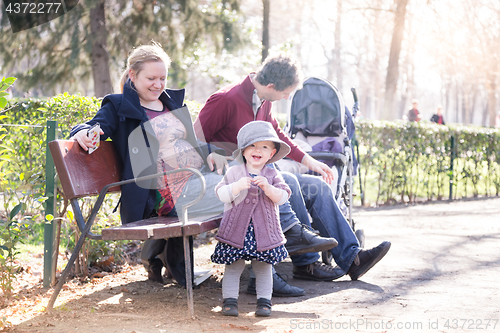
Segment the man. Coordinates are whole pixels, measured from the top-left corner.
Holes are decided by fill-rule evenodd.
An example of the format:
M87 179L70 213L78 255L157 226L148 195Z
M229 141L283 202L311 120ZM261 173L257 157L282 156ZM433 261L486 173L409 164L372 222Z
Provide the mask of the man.
M421 116L419 111L418 108L418 100L413 100L412 105L413 103L413 107L408 112L408 120L414 122L418 122L421 120Z
M329 185L334 179L333 173L327 165L315 160L299 148L280 128L271 111L272 102L281 99L287 99L298 86L301 81L300 68L296 60L286 55L280 55L268 57L260 70L247 76L242 82L228 86L210 96L194 124L196 135L201 139L225 149L227 154L235 150L237 132L245 124L253 120L263 120L271 123L281 140L285 141L291 148L289 157L307 166L310 170L320 173L324 180L310 175L283 173L285 180L292 190L290 203L302 224L310 225L308 213L312 216L314 225L322 236L335 237L339 243L337 247L330 250L338 266L334 268L318 262L319 253L310 253L291 256L294 265L293 272L294 278L324 281L331 281L348 273L353 281L358 279L384 257L390 247L390 242L384 242L372 250L361 250L355 235L339 209L334 199ZM253 291L252 278L248 289ZM284 232L287 226L282 224Z

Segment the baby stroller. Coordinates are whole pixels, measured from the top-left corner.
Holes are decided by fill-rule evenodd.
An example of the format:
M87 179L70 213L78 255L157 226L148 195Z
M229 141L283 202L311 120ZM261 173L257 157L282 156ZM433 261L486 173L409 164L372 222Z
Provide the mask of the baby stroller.
M296 92L293 98L290 112L285 130L295 143L314 158L320 160L329 165L336 174L337 184L331 184L335 199L356 235L361 246L364 246L364 235L363 230L355 230L355 225L352 215L352 198L353 182L357 167L357 161L354 155L351 142L355 129L351 113L345 105L342 96L334 85L325 80L312 77L305 81L302 88ZM323 263L331 264L331 253L327 251L322 254ZM357 99L354 90L353 91L356 103L353 109L357 110ZM287 171L296 172L297 170L286 170L286 166L279 166ZM308 172L310 170L301 170L297 172Z

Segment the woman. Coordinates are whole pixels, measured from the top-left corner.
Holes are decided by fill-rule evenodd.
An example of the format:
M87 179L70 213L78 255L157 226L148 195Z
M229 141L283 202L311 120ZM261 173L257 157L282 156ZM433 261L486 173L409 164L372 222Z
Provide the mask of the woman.
M222 213L223 207L219 200L215 197L213 189L221 179L220 175L227 162L226 157L209 151L211 149L224 154L223 150L200 142L195 136L190 115L184 104L184 89L178 90L164 89L170 59L158 44L140 46L134 49L127 61L127 67L121 79L122 94L110 94L103 98L101 108L92 120L74 127L71 132L71 136L85 150L93 146L87 134L88 129L97 122L101 126L101 140L111 138L124 165L123 179L129 179L139 176L143 168L150 174L167 170L188 167L199 169L205 176L207 186L206 195L199 203L189 208L190 215L216 215ZM120 209L122 223L128 223L156 215L178 215L175 208L196 198L200 192L199 181L189 173L185 172L166 176L155 185L134 183L122 186L121 190ZM141 256L143 263L148 271L148 279L163 283L161 271L164 264L180 284L185 285L182 237L168 240L149 240L144 243ZM146 169L144 156L158 156L154 161L146 160ZM217 167L218 174L209 172Z

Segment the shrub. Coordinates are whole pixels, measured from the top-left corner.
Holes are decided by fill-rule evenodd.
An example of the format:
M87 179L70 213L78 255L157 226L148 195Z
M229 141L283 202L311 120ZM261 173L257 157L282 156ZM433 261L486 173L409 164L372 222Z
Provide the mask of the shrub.
M90 118L96 112L100 104L98 99L79 96L71 96L66 93L46 100L29 99L19 100L10 100L7 109L0 118L0 180L0 193L2 193L4 210L0 223L2 241L1 246L4 251L3 258L12 263L17 253L16 244L27 240L37 243L42 242L44 221L40 203L44 201L45 181L46 127L47 120L57 120L59 125L57 130L59 138L67 138L72 125ZM64 207L55 217L59 224L63 218L67 220L63 195L59 192L57 198L59 202L58 207ZM20 212L21 217L16 220L11 217L12 213L18 207L24 207ZM75 228L71 224L63 229L63 234L72 233ZM13 272L12 268L6 267L8 271Z
M361 120L356 125L356 138L360 145L360 170L363 188L367 189L367 185L375 189L375 194L371 199L375 203L414 202L418 200L439 200L450 195L448 183L453 185L452 198L485 195L498 194L500 175L500 131L496 129L456 125L446 126L423 122L394 122Z

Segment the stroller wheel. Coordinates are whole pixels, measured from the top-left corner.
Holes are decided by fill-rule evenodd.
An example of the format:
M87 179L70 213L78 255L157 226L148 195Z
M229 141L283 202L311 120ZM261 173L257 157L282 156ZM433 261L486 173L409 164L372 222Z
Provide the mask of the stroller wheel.
M364 248L365 244L365 238L364 231L361 229L359 229L355 231L355 234L357 238L361 248Z
M329 251L323 251L322 254L322 260L324 264L328 265L332 265L333 257L331 252Z

